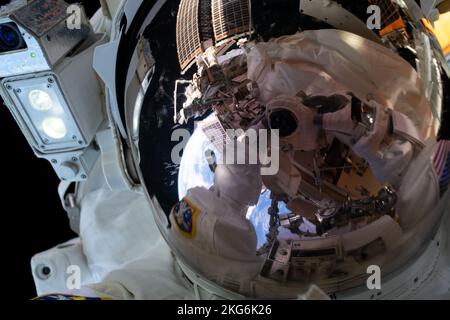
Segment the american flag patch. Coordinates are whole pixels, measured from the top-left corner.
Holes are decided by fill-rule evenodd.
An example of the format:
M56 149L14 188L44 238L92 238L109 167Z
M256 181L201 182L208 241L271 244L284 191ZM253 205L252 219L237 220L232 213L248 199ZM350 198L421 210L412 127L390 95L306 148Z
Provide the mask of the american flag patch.
M439 141L438 149L434 157L433 162L434 168L438 178L441 196L446 192L449 186L450 178L450 141L446 140Z

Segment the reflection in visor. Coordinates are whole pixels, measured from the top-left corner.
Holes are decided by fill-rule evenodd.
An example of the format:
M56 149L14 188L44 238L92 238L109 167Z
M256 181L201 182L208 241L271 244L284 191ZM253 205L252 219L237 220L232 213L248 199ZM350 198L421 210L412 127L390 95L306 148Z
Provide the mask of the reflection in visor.
M392 271L392 260L386 258L395 254L398 260L408 259L397 251L403 246L419 221L423 221L439 201L441 195L437 193L411 199L411 192L422 195L431 188L429 179L413 185L419 175L436 174L429 159L437 152L436 130L428 130L433 122L430 102L412 99L424 90L416 85L418 74L399 55L357 35L332 28L324 22L317 22L299 13L297 3L289 10L267 3L248 7L248 1L181 1L179 5L167 3L147 32L157 67L149 90L141 119L141 165L149 191L167 212L175 205L171 218L179 226L168 230L169 244L177 248L189 266L222 286L246 294L251 283L261 297L294 297L312 283L317 284L329 293L364 285L367 267L374 264L384 266L384 270ZM220 190L204 153L210 149L220 157L219 147L234 140L228 130L278 129L281 139L299 133L299 127L307 133L283 142L280 152L280 167L277 175L260 177L263 184L257 205L242 204L234 194L247 194L248 190ZM184 147L179 168L170 161L171 151L178 144L170 142L172 131L186 128L193 135ZM270 101L281 96L290 96L302 102L298 110L278 109L266 111ZM401 51L404 40L390 34L383 39ZM186 207L186 199L198 209L197 221L192 220L193 211ZM314 143L316 149L301 148L304 139ZM238 179L251 176L244 167ZM413 35L402 29L400 35L412 39ZM351 101L358 101L358 117L353 108ZM317 115L321 120L319 129L313 121ZM398 66L394 74L391 67ZM196 226L196 236L191 232Z

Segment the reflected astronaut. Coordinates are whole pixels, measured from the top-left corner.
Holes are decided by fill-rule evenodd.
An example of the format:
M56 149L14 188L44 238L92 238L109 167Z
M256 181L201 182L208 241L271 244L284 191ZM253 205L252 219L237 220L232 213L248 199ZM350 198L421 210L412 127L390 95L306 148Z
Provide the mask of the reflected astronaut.
M295 149L304 152L308 152L321 149L320 144L328 144L327 140L337 138L351 148L356 155L367 161L377 180L390 186L383 189L390 196L378 199L384 203L377 208L371 199L366 206L358 206L358 215L373 214L377 209L382 214L387 214L397 219L404 230L413 227L424 213L430 212L435 204L448 188L448 177L445 173L449 165L441 163L439 181L428 179L417 181L409 188L401 188L402 184L411 182L410 178L424 172L434 174L436 163L443 160L439 158L449 145L448 140L437 143L430 141L425 149L417 128L408 117L398 112L381 106L373 101L364 104L354 95L307 96L302 92L297 96L279 96L269 102L265 122L272 129L278 130L281 141L283 157L289 157L288 153ZM267 188L274 190L274 186L286 190L293 186L280 186L287 181L279 177L260 177L260 166L239 164L225 165L217 166L214 177L214 184L211 189L199 188L190 189L187 196L172 210L171 220L175 227L173 231L179 247L188 252L191 265L196 265L207 277L216 278L224 274L234 272L230 264L220 267L215 263L208 263L204 255L214 255L237 261L256 260L256 235L253 227L245 217L249 207L256 204L264 181ZM254 269L240 270L239 278L253 279L259 270L259 266L254 264ZM178 218L187 212L194 225L187 230L183 229L183 221ZM426 189L426 195L414 202L410 198L411 193L424 193ZM419 213L411 214L404 206L419 208ZM327 203L333 202L333 211L338 212L346 205L339 207L329 198ZM317 214L303 217L313 220L322 218ZM326 226L323 220L317 225L331 229L336 225ZM299 189L300 183L294 186ZM307 201L312 201L303 197Z
M450 143L438 136L444 111L442 78L450 73L442 63L442 52L422 19L433 16L413 1L376 0L388 12L381 31L368 30L363 17L334 2L288 0L283 7L276 1L218 0L144 1L106 0L90 22L81 10L81 29L67 31L68 6L63 0L36 0L29 2L18 1L0 12L0 24L10 31L11 46L0 52L0 92L37 156L48 160L61 180L59 194L73 229L80 237L35 256L31 263L38 294L59 293L117 299L218 299L254 298L298 299L449 298L450 278L449 197ZM255 163L208 163L214 175L213 186L193 185L181 200L170 193L172 184L157 185L161 167L173 168L173 164L159 163L171 155L160 146L169 144L171 129L189 126L193 120L199 120L199 128L218 149L232 142L250 152L255 151L250 140L228 136L228 129L244 133L270 131L279 137L279 144L271 142L266 153L280 155L276 174L261 174L269 164L260 156ZM265 245L257 247L258 231L246 215L261 199L263 192L271 196L260 218L268 223ZM159 40L158 27L176 24L176 47ZM368 269L378 265L382 272L382 290L367 287ZM271 21L268 17L287 10L295 19ZM409 63L399 54L405 51L420 63ZM67 270L78 270L81 278L73 282L75 274L67 274ZM49 3L58 9L48 16Z
M204 238L176 243L182 249L181 256L209 279L247 295L263 297L291 297L295 295L295 287L306 281L317 283L328 292L335 292L356 284L370 264L382 265L384 270L392 270L392 256L406 256L405 245L412 239L420 224L424 227L433 220L433 210L448 188L441 181L448 179L442 166L436 170L435 163L443 163L442 152L448 145L447 141L436 142L436 125L432 115L433 108L425 99L417 77L405 61L376 44L345 32L333 30L308 31L263 42L237 41L238 48L222 55L221 43L207 49L196 60L197 72L186 92L186 101L176 120L180 122L198 118L212 109L223 129L248 129L252 119L258 119L263 113L269 128L279 130L281 141L280 152L280 172L273 176L262 176L264 187L271 192L272 205L269 209L270 225L265 246L257 250L257 256L265 260L263 267L253 266L238 254L225 264L224 256L217 251L214 258L205 253L215 242L206 243ZM180 63L182 67L188 65L190 56L183 52L183 33L178 36ZM220 214L223 219L232 213L213 208L201 208L204 215ZM283 202L291 212L278 217L278 204ZM316 230L301 232L299 226L313 221ZM217 141L208 131L204 130L210 141ZM217 234L207 238L216 240L221 236ZM210 234L213 228L205 228L204 232ZM179 236L175 228L169 234ZM253 280L247 283L245 273ZM448 282L441 287L445 293ZM396 65L396 72L392 73L392 65ZM241 226L235 223L234 227L237 231ZM181 11L179 21L185 17Z

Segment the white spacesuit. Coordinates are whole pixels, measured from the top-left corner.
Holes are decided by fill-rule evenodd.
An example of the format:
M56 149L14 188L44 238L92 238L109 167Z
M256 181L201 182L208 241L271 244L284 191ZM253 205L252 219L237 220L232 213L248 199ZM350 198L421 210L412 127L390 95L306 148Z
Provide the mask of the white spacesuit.
M379 182L391 184L398 191L399 201L397 208L403 230L410 230L428 211L429 213L448 188L448 141L435 142L432 138L423 143L423 138L415 124L404 114L382 106L374 101L369 102L374 112L370 121L371 127L365 126L354 118L352 114L352 101L359 100L353 97L340 99L339 111L320 114L304 106L301 98L281 96L268 103L278 105L290 105L293 109L297 103L300 112L302 132L308 132L307 143L302 143L303 150L308 151L318 149L319 133L318 128L324 129L327 134L337 138L349 146L360 157L368 162L372 171ZM319 96L315 106L320 107L328 98ZM428 191L420 197L413 196L424 190ZM315 97L307 97L311 102Z
M435 142L433 138L423 142L420 134L411 120L405 115L382 107L375 103L376 112L373 129L365 133L358 139L354 139L357 125L351 121L351 109L349 105L341 111L334 114L330 114L323 117L322 127L326 130L346 134L353 137L352 146L353 151L367 161L378 180L384 183L388 183L398 190L399 200L397 207L400 218L400 222L404 230L410 230L428 211L429 213L448 188L448 178L446 173L448 169L448 141ZM410 195L419 193L428 190L419 197ZM440 169L435 165L440 161Z
M247 292L249 283L258 274L262 261L256 254L256 234L253 226L246 218L247 208L257 203L262 187L259 165L219 165L215 171L214 185L211 189L199 188L191 189L183 200L175 206L170 216L172 239L192 268L202 271L204 276L224 285L233 280L236 290ZM86 254L92 257L91 269L95 270L95 266L109 263L108 270L121 265L119 269L108 274L102 283L90 286L80 291L64 291L70 294L105 297L117 299L182 298L193 297L177 275L168 250L160 237L155 243L157 230L150 230L153 223L138 212L144 212L145 204L141 203L141 210L127 210L123 205L124 195L106 196L101 191L89 197L100 197L110 209L112 201L120 212L115 218L97 207L95 221L82 221L82 235ZM408 182L411 188L400 188L398 210L404 230L410 228L421 219L422 215L430 211L439 197L435 168L436 159L444 152L449 152L449 143L445 141L437 144L429 144L415 156L411 155L414 144L400 137L394 138L387 132L387 111L375 103L377 111L374 127L352 142L352 148L370 163L377 177L385 179L398 187ZM342 140L349 141L348 136L354 135L357 123L352 120L350 106L348 105L338 112L325 114L321 119L316 119L314 124L311 117L301 124L307 129L319 125L327 131L337 135L345 134ZM142 247L144 239L153 245L140 258L137 253ZM430 190L415 202L409 195L417 190ZM418 215L405 210L405 206L418 208L418 200L422 209ZM132 255L139 258L125 264L121 261L109 262L115 259L115 252L126 261L133 260ZM129 258L122 255L128 250L123 246L132 242L136 245L129 248ZM163 263L174 268L169 274L161 267ZM448 172L448 158L441 172ZM136 231L134 242L130 237L130 230ZM128 237L120 239L120 230ZM133 207L142 201L136 198ZM390 144L382 144L390 137ZM394 165L395 171L391 169L392 163L402 165ZM155 285L159 288L157 292L153 289ZM419 174L421 178L412 180ZM278 103L284 99L276 98Z
M318 146L320 129L348 144L356 154L367 161L378 180L383 183L388 183L398 189L399 200L397 208L403 230L410 230L421 220L426 213L431 212L443 192L439 192L434 169L435 158L442 152L448 152L448 141L434 143L430 140L425 150L417 129L410 119L398 112L384 108L374 101L370 103L374 110L372 127L366 127L352 118L351 99L341 99L344 103L339 111L319 114L304 106L303 99L298 97L280 96L269 102L269 106L284 107L290 106L290 110L296 109L301 110L299 127L303 135L300 139L299 148L305 151L315 150ZM222 284L227 274L234 275L234 281L243 280L237 284L241 291L248 292L244 287L257 275L259 268L256 252L256 235L253 227L245 217L249 206L256 204L261 190L261 179L258 166L246 165L222 165L216 170L214 185L210 190L203 188L191 189L185 199L178 204L171 214L171 221L174 226L171 233L176 240L176 245L180 248L190 265L201 271L207 277ZM410 198L410 193L416 194L424 189L429 191L421 197ZM272 129L282 129L271 124L269 118L268 122ZM420 179L412 181L419 173L424 176ZM255 266L247 263L254 260ZM448 170L448 164L441 172ZM398 124L398 118L403 122ZM409 210L415 206L415 211Z
M259 165L219 165L215 171L213 187L209 189L203 188L196 188L189 190L187 195L172 211L170 218L172 224L171 237L180 249L184 256L197 270L201 270L208 279L213 279L217 282L223 283L232 278L239 291L249 291L239 287L241 282L247 284L258 274L262 261L256 254L257 239L254 227L246 217L249 207L257 204L262 188Z
M162 210L154 199L147 198L143 189L125 190L113 190L105 177L105 164L99 161L91 173L92 178L80 185L77 202L80 208L79 239L35 256L31 262L39 295L57 292L67 295L121 299L155 299L230 298L242 297L251 292L251 280L258 275L263 261L256 253L256 234L253 226L246 218L247 208L257 203L262 187L259 165L220 165L216 168L213 188L193 188L172 210L169 229L163 231L159 215ZM430 108L420 86L418 76L407 63L389 50L375 43L345 32L334 30L321 30L301 33L264 43L252 44L247 48L248 77L257 83L261 92L261 103L269 104L286 95L304 108L303 99L296 95L303 90L308 96L342 94L351 91L375 110L373 126L360 131L358 122L352 118L351 104L347 104L337 111L318 116L313 112L301 118L302 132L308 133L306 148L314 148L315 136L322 129L349 145L353 151L368 162L379 180L394 185L398 191L397 210L402 228L407 232L422 222L444 195L449 184L450 146L447 141L435 142ZM74 264L81 268L82 287L68 290L65 271ZM98 30L107 30L111 25L97 13L96 17ZM41 272L44 265L55 271L49 276ZM312 295L321 298L325 296L313 290ZM441 270L436 279L447 277ZM449 239L440 248L449 248ZM211 282L225 289L221 291L213 286ZM128 7L127 14L133 11Z

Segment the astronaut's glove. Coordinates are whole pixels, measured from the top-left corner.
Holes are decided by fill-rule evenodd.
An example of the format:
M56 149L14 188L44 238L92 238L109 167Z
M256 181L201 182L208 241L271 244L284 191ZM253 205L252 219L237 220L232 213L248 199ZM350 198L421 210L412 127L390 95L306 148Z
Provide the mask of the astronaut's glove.
M324 129L324 130L338 132L343 133L348 135L352 135L357 124L353 121L352 116L352 110L350 105L348 105L340 110L336 112L319 115L315 117L314 122L315 125Z
M323 97L319 96L315 97L307 97L304 100L307 105L315 105L320 104L320 108L318 110L318 114L314 119L315 126L332 132L336 135L346 140L350 138L355 141L359 139L367 130L370 125L363 123L364 116L363 118L364 110L368 107L372 107L370 102L365 104L352 93L350 91L345 95L336 94L329 97Z
M317 109L318 113L322 114L334 112L340 110L349 104L350 100L348 96L337 94L329 96L307 96L303 92L298 95L303 98L303 104L308 107ZM350 94L349 92L349 96L353 96Z
M367 130L365 134L356 141L352 148L353 150L359 157L363 158L370 163L382 157L382 152L381 152L383 140L385 139L387 135L389 130L390 116L389 110L386 108L373 101L369 105L375 109L375 119L373 127L371 129Z
M387 182L393 185L394 187L398 187L406 171L414 157L414 147L411 142L399 136L392 135L391 131L392 124L391 111L387 108L381 106L374 102L370 102L370 106L376 110L375 115L375 120L372 129L367 131L352 147L354 153L368 162L374 174L378 180L383 183Z

